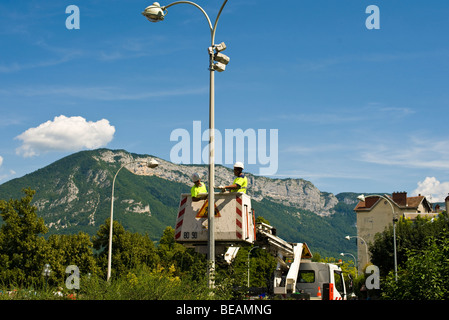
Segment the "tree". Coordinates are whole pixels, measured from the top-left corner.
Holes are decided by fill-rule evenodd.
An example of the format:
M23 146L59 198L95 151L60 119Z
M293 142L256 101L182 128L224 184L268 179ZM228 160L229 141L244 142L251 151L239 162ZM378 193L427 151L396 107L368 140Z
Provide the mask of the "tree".
M59 280L59 283L63 282L66 276L65 271L69 265L74 265L79 268L80 274L85 275L90 273L93 274L98 272L97 264L93 252L93 244L89 236L85 233L80 232L75 235L51 235L47 241L52 255L47 259L53 272L54 277Z
M28 286L36 282L40 282L42 278L41 274L43 269L49 258L46 242L42 235L48 231L43 219L37 217L36 208L31 204L35 191L29 188L22 190L25 196L20 199L0 200L0 215L3 220L3 223L0 229L0 279L4 284L18 286L16 285Z
M440 215L435 219L430 219L418 217L413 221L409 219L400 219L396 224L396 234L397 256L398 265L406 263L408 255L408 250L423 250L427 244L426 239L433 237L440 239L446 236L446 230L449 230L449 220L446 213ZM368 247L371 254L371 260L373 264L379 267L381 275L385 275L394 268L393 230L393 226L391 225L382 232L375 234L374 243Z
M187 248L180 244L175 242L174 234L174 230L171 226L167 226L164 230L163 235L161 236L157 250L161 263L166 269L173 265L179 273L189 274L192 279L204 278L206 271L206 262L205 255L197 253L191 248Z
M435 219L418 218L413 221L401 218L396 225L398 273L398 281L395 281L393 249L393 226L386 228L384 232L376 234L374 243L370 246L371 260L380 270L382 297L386 299L440 299L446 297L449 292L448 279L449 266L447 262L449 257L449 238L447 232L449 228L449 220L446 213L442 213Z
M113 225L112 254L111 263L112 274L118 277L126 273L129 269L134 268L142 264L153 266L159 261L155 247L148 234L142 235L138 233L133 233L126 231L122 225L118 222L114 220ZM106 274L108 255L110 219L106 219L104 226L102 224L93 239L93 244L95 249L99 251L98 258L98 264L101 270Z
M256 223L264 223L269 225L270 224L268 220L261 216L258 216L256 219Z
M389 273L383 285L383 299L406 300L440 300L447 299L449 292L449 238L438 239L431 237L426 241L424 249L418 250L407 249L407 259L403 266L398 271L398 281L396 281L393 272Z

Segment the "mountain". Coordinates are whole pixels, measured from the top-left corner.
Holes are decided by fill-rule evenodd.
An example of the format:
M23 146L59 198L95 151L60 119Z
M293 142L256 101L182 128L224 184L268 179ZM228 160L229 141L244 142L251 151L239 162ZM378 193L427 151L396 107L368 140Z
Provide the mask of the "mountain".
M159 167L152 169L135 162L122 169L116 178L114 198L114 219L118 221L130 232L148 233L153 240L158 240L166 226L174 226L177 214L180 194L189 192L192 184L190 177L193 172L198 172L204 181L208 181L208 165L178 165L153 156L133 154L123 150L100 149L75 153L34 172L0 185L0 199L21 198L21 189L29 187L36 191L33 204L37 207L39 216L43 217L50 233L71 234L81 231L93 235L110 215L112 183L113 178L117 171L123 164L138 160L143 162L155 158L159 163ZM356 252L356 244L343 239L347 235L356 234L355 225L355 213L351 210L355 207L356 194L348 193L336 195L320 191L311 182L301 179L275 179L247 174L249 185L248 193L252 198L253 206L257 216L262 216L278 229L278 235L288 241L308 243L312 250L326 256L336 256L341 252ZM233 171L223 166L217 165L215 175L216 185L229 184L233 179Z

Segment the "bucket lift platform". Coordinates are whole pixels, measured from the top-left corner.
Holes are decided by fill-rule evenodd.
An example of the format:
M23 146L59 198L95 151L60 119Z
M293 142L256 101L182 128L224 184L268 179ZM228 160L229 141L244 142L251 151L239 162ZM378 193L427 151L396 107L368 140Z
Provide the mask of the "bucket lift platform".
M215 231L215 240L216 246L224 247L246 245L250 245L254 243L256 237L255 220L254 214L251 207L251 198L243 193L231 192L229 193L215 193L215 217L214 221ZM180 203L178 213L175 229L175 241L186 246L207 246L208 238L208 200L192 201L191 195L186 193L181 195Z

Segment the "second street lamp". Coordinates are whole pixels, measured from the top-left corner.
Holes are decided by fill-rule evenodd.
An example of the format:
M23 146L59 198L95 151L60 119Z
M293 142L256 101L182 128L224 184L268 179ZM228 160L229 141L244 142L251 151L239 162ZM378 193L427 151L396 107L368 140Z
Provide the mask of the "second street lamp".
M357 271L358 269L358 264L357 260L353 254L349 253L343 253L343 252L339 254L342 256L344 256L349 255L353 257L355 263L354 264L354 265Z
M215 260L214 210L215 198L214 194L215 174L214 170L215 162L215 138L214 134L215 130L214 116L215 106L215 84L214 71L221 72L225 70L226 65L229 61L229 57L219 53L227 48L223 42L215 46L215 34L219 18L228 0L224 0L213 25L209 17L203 8L194 2L188 1L177 1L165 6L161 6L157 1L145 8L142 14L151 22L163 21L167 13L167 9L172 6L179 4L188 4L194 6L200 10L206 18L209 26L211 38L211 44L208 49L209 53L209 70L210 74L209 91L210 92L209 99L209 176L208 213L208 230L209 234L208 241L208 269L209 287L214 288Z
M158 166L158 162L156 160L152 159L148 162L143 161L139 160L136 160L129 162L126 163L121 166L116 173L113 179L112 186L111 201L110 222L109 239L108 258L107 281L109 281L111 277L112 252L112 248L113 228L113 222L114 200L114 195L115 181L119 172L126 166L133 163L139 162L144 163L146 164L148 168L154 168Z
M45 290L47 290L48 280L49 277L52 271L51 268L50 264L46 263L48 264L45 264L44 269L42 273L42 274L45 278Z
M357 236L351 236L347 235L345 238L345 239L350 240L353 238L359 239L364 243L365 247L365 252L366 262L364 263L368 263L369 259L368 248L367 242L361 237ZM357 268L358 272L361 272L363 268L362 264L361 266L358 266L357 264ZM357 263L361 263L360 255L359 257L359 262Z

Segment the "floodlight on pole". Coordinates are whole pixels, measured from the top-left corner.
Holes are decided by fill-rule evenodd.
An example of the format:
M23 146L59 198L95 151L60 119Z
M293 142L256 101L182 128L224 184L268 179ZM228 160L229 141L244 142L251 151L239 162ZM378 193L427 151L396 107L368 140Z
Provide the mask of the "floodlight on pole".
M222 42L219 44L214 46L215 50L218 52L224 51L227 47L225 43L223 42Z
M220 52L224 51L227 47L226 44L223 42L217 45L214 45L208 48L209 55L210 55L215 63L213 61L211 64L211 69L216 71L221 72L225 71L226 67L230 60L231 59L227 56Z
M214 57L214 60L218 62L222 63L226 65L229 63L230 59L229 57L221 53L216 53Z

